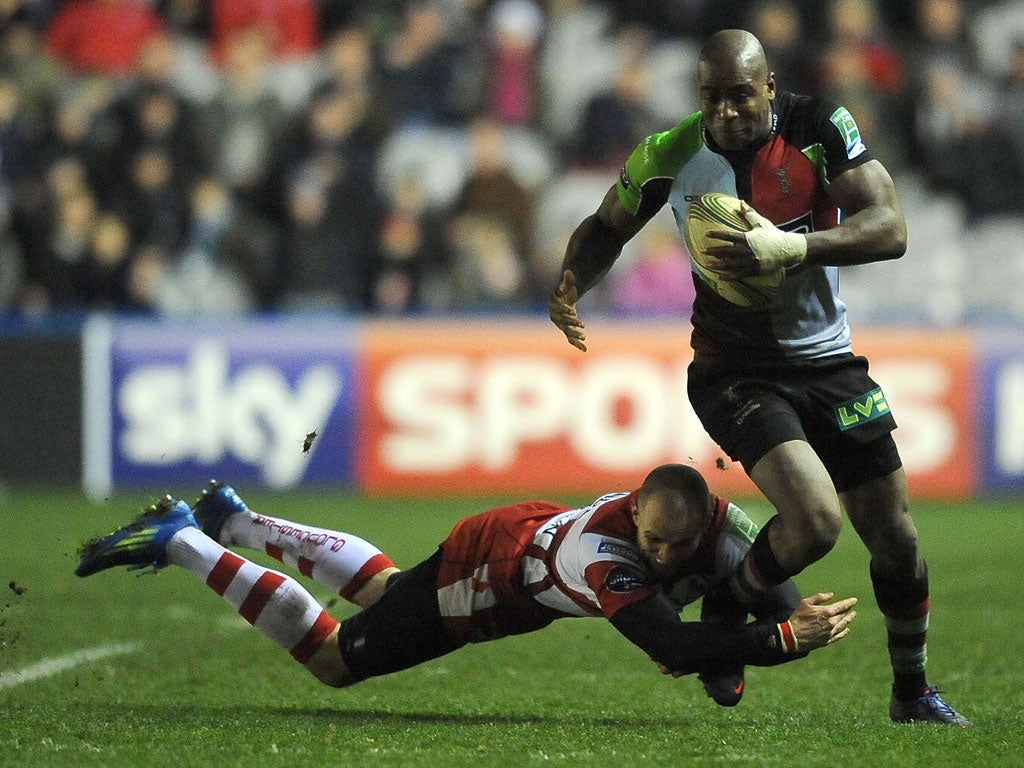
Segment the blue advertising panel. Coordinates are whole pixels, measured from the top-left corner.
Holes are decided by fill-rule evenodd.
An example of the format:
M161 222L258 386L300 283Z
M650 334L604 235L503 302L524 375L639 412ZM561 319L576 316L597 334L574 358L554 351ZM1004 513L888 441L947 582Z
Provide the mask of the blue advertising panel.
M161 489L171 483L188 483L197 487L210 477L283 490L303 484L350 485L353 474L353 441L357 370L355 347L358 337L350 323L314 319L286 320L187 325L164 322L96 321L87 331L85 344L86 484L95 494L107 487L146 484Z
M1018 333L1004 333L985 335L987 341L979 348L979 361L981 370L978 409L982 491L988 493L1021 492L1024 488L1024 337Z

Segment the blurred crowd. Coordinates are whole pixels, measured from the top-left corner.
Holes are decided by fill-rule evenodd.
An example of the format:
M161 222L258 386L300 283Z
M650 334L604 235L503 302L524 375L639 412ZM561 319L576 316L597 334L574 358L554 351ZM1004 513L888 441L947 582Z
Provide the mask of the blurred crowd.
M851 108L872 151L911 189L925 212L942 199L960 228L1024 218L1024 5L1015 0L777 0L773 3L709 0L0 0L0 312L21 315L96 309L165 314L316 310L396 314L485 310L540 311L555 280L568 234L598 203L632 148L646 135L670 127L696 108L695 61L701 39L718 28L743 26L760 36L781 89L827 95ZM614 311L686 313L693 296L685 250L666 211L641 233L592 301Z

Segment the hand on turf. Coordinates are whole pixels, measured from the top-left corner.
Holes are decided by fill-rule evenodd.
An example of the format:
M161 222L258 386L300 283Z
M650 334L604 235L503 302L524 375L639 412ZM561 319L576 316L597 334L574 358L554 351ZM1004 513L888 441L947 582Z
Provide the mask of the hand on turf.
M713 270L727 279L737 279L768 274L802 263L806 259L807 243L805 234L784 232L744 202L741 203L741 213L753 228L745 233L722 231L708 232L709 236L725 241L727 245L711 246L706 251L718 261Z
M849 634L851 623L857 615L853 608L857 602L857 598L849 598L834 602L827 602L833 599L833 593L818 593L802 600L789 619L789 623L797 642L797 651L808 651L824 647L840 640Z
M565 270L560 283L551 294L548 305L550 319L565 335L570 344L584 352L588 349L585 343L585 325L578 317L576 307L579 297L575 276L571 270Z

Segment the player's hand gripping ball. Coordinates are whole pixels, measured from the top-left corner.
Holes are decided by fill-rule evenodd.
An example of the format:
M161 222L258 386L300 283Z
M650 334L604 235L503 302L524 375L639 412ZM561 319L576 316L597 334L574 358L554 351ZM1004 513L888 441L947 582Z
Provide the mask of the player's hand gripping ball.
M771 304L785 276L785 271L781 268L770 273L737 279L727 279L715 271L717 259L706 251L709 245L722 245L723 241L708 237L708 232L727 230L746 233L752 229L752 225L741 211L742 200L722 193L707 193L692 202L685 217L684 238L699 277L718 294L733 304L749 309L762 309Z

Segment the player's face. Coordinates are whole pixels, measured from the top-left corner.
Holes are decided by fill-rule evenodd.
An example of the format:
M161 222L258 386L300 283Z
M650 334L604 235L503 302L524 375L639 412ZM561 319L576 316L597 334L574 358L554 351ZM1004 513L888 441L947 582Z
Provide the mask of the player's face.
M678 499L661 494L654 494L638 504L633 516L637 526L637 543L652 572L662 579L673 579L680 575L684 564L691 558L698 548L706 527L704 513L699 510L685 510L685 504Z
M763 140L770 133L772 124L771 103L775 93L774 75L765 71L763 66L737 61L723 66L702 62L699 66L699 97L704 125L715 142L724 149L732 151L743 150Z

